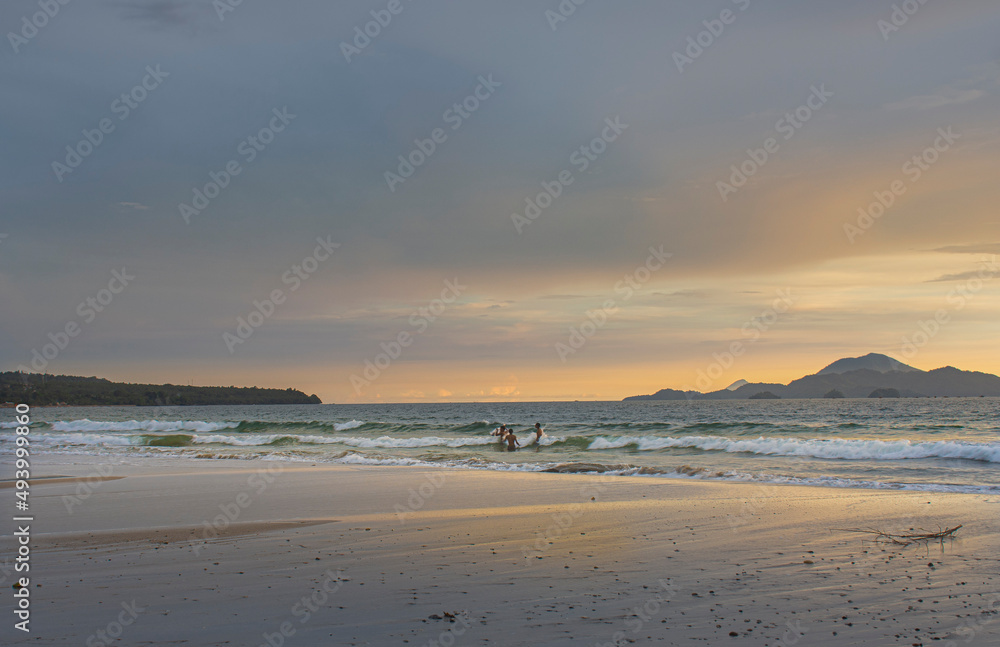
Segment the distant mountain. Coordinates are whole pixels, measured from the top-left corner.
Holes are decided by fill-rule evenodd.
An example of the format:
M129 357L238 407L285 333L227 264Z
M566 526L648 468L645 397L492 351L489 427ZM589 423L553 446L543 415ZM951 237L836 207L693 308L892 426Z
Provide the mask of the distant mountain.
M749 383L746 379L740 379L725 388L728 390L733 391Z
M906 372L921 372L919 369L909 366L883 354L871 353L861 357L840 359L819 371L816 375L841 374L862 369L867 369L883 373L895 371Z
M785 395L786 385L775 383L749 383L740 387L733 391L726 389L702 394L698 392L688 397L689 399L714 400L743 399L747 399L751 396L761 392L770 392L781 397L798 397Z
M622 401L641 400L687 400L696 397L705 397L700 392L694 391L687 392L673 389L662 389L651 395L628 396Z
M902 398L923 397L1000 397L1000 377L986 373L960 370L951 366L925 371L904 364L887 356L873 353L860 358L845 358L831 364L818 373L802 377L787 384L747 383L732 390L728 388L708 393L687 392L665 389L651 395L626 397L624 401L647 400L715 400L748 399L757 394L768 392L780 398L818 398L831 397L866 398L878 391L896 390Z

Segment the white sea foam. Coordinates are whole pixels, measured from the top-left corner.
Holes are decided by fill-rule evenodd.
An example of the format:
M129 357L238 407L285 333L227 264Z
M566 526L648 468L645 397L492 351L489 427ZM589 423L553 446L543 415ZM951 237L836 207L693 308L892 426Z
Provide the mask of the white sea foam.
M665 474L661 476L675 478L701 480L719 480L732 482L773 484L778 485L796 485L821 487L875 489L982 494L1000 494L1000 486L990 485L964 485L960 484L884 482L868 480L859 480L836 477L799 477L785 476L762 473L753 474L737 472L720 472L701 471L693 474L680 472Z
M480 446L494 444L498 441L494 438L478 436L457 438L446 438L433 436L410 438L396 438L388 436L383 436L376 438L369 438L341 436L334 438L335 442L354 447L363 448L410 448L433 447L437 446L455 448L467 446Z
M249 433L240 435L217 434L198 435L194 437L192 442L196 444L221 444L239 446L261 446L268 445L280 439L290 439L299 443L310 444L343 444L339 437L331 436L275 433L271 434L254 434Z
M278 439L287 436L282 434L244 434L239 436L219 434L210 434L204 435L194 436L192 442L195 444L223 444L237 446L257 446L266 445ZM294 436L288 436L289 437L298 438Z
M664 471L631 465L593 471L608 476L709 480L831 487L992 494L1000 494L1000 486L939 483L908 483L889 480L858 480L834 476L800 477L762 473L749 473L736 470L688 469ZM382 455L368 455L352 451L324 459L312 454L306 459L275 450L248 456L254 458L321 461L326 460L344 464L412 466L518 472L538 472L554 467L558 463L510 463L482 458L456 459L441 461L432 461ZM142 451L172 452L176 450L160 447L143 447L141 435L82 433L63 433L53 434L39 433L32 436L39 449L52 448L62 453L78 453L97 455L110 451L121 451L127 448ZM335 443L334 438L315 436L290 436L278 434L250 434L235 436L209 434L196 437L194 442L199 444L214 443L239 446L262 446L281 438L290 437L305 443ZM967 447L971 443L924 443L928 445L951 444ZM619 445L620 439L614 439L607 444ZM797 441L803 445L811 441ZM882 456L894 454L885 451ZM640 444L634 440L631 444Z
M484 437L448 438L434 436L411 438L396 438L388 436L369 438L346 436L330 436L301 434L257 433L226 434L222 433L192 433L192 444L219 444L244 447L266 446L280 439L290 439L299 443L310 444L341 444L351 447L373 449L440 447L455 448L469 446L482 446L496 443L495 439ZM120 434L76 432L66 432L56 434L43 432L35 433L33 437L48 444L101 445L142 445L143 441L139 434ZM112 429L106 431L139 431L132 429ZM142 431L154 431L151 429L143 429Z
M362 465L376 465L399 466L423 466L441 468L442 464L423 461L405 458L383 458L369 457L361 454L353 453L348 453L335 460L339 463Z
M211 443L244 446L266 445L282 438L288 438L301 443L314 444L342 444L350 447L374 449L441 447L457 448L467 446L478 446L496 443L495 439L479 437L459 438L428 437L406 438L397 438L386 436L371 438L344 436L335 436L284 434L241 434L237 435L221 434L195 435L193 442L199 444Z
M831 477L802 478L758 473L699 471L694 473L677 471L658 473L634 466L609 470L601 472L581 472L577 474L599 474L605 476L688 479L695 480L717 480L733 482L844 488L877 489L982 494L1000 494L1000 486L990 485L983 486L973 485L926 483L908 483L865 481ZM432 462L403 458L392 458L349 453L338 458L335 462L362 465L408 466L514 472L538 472L554 467L555 463L538 464L526 463L508 463L477 460L459 460Z
M638 444L643 438L635 436L622 436L613 438L598 437L594 439L588 447L589 450L599 450L623 448L632 445Z
M85 433L84 432L51 434L32 432L32 443L51 446L58 445L93 446L126 446L139 444L133 436L128 435Z
M352 420L344 423L334 423L334 427L335 431L344 431L356 428L361 426L365 424L363 421Z
M235 428L239 426L239 422L171 421L146 420L114 421L93 421L86 419L68 421L58 421L51 423L51 428L56 431L67 432L85 432L102 431L171 432L178 431L209 432L218 430Z
M641 452L675 448L686 448L720 452L827 459L884 461L941 458L1000 463L1000 442L937 441L917 442L904 439L893 440L831 439L772 437L743 439L714 436L686 436L680 437L638 436L600 437L591 440L587 450L604 450L634 447ZM342 435L261 433L207 433L235 428L239 423L211 423L200 421L157 421L95 422L87 420L52 423L52 430L62 433L54 434L41 430L33 431L33 437L47 444L82 445L141 445L140 433L192 433L194 444L220 444L236 446L264 446L283 438L306 444L339 444L362 449L390 449L482 447L497 443L495 438L484 436L444 437L437 436L407 437L380 436L376 438ZM564 437L543 436L540 444L545 446L566 441ZM362 426L361 421L342 423L344 429ZM119 435L112 432L132 432Z
M624 436L612 438L598 437L588 446L589 450L615 449L634 445L640 452L669 448L690 448L731 453L749 453L769 455L806 457L830 459L871 460L893 460L939 458L963 459L995 463L1000 463L1000 443L977 443L957 441L916 442L903 439L890 441L849 439L809 439L779 438L733 439L709 436L662 437L652 436Z

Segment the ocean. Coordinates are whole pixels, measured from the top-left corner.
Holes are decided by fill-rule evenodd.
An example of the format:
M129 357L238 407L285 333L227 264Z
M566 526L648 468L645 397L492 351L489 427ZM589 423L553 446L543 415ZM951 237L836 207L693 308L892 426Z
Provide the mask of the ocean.
M271 459L317 463L434 466L447 469L604 473L641 478L672 478L971 493L1000 493L1000 398L937 399L500 403L173 407L61 407L33 409L30 437L34 453L103 455L110 463L121 457L166 456L206 459ZM502 422L514 427L524 448L508 453L489 433ZM6 421L0 412L0 441L5 455L13 455L14 409ZM530 429L538 421L547 434L535 445Z

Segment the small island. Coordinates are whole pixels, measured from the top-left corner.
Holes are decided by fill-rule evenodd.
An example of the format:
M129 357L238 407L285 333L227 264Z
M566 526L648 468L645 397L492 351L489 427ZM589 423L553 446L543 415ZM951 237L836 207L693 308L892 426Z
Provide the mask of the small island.
M306 394L299 390L249 387L187 386L120 383L101 378L12 372L0 373L0 404L11 404L23 403L32 406L188 406L211 405L323 404L318 396Z
M770 391L762 391L748 397L748 399L753 400L771 400L782 399L778 396Z
M896 389L892 388L878 388L871 392L868 397L873 399L890 398L900 398L901 396L900 392Z

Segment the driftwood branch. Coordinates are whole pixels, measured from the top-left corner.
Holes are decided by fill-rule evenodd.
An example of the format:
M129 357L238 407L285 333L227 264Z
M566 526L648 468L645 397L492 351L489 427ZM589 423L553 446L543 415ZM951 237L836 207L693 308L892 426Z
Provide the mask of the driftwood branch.
M887 542L897 545L908 546L915 543L924 542L932 540L939 540L943 541L946 538L953 538L955 533L963 526L961 524L954 527L933 532L920 529L907 533L892 533L877 529L839 529L848 532L864 533L874 535L876 540Z

